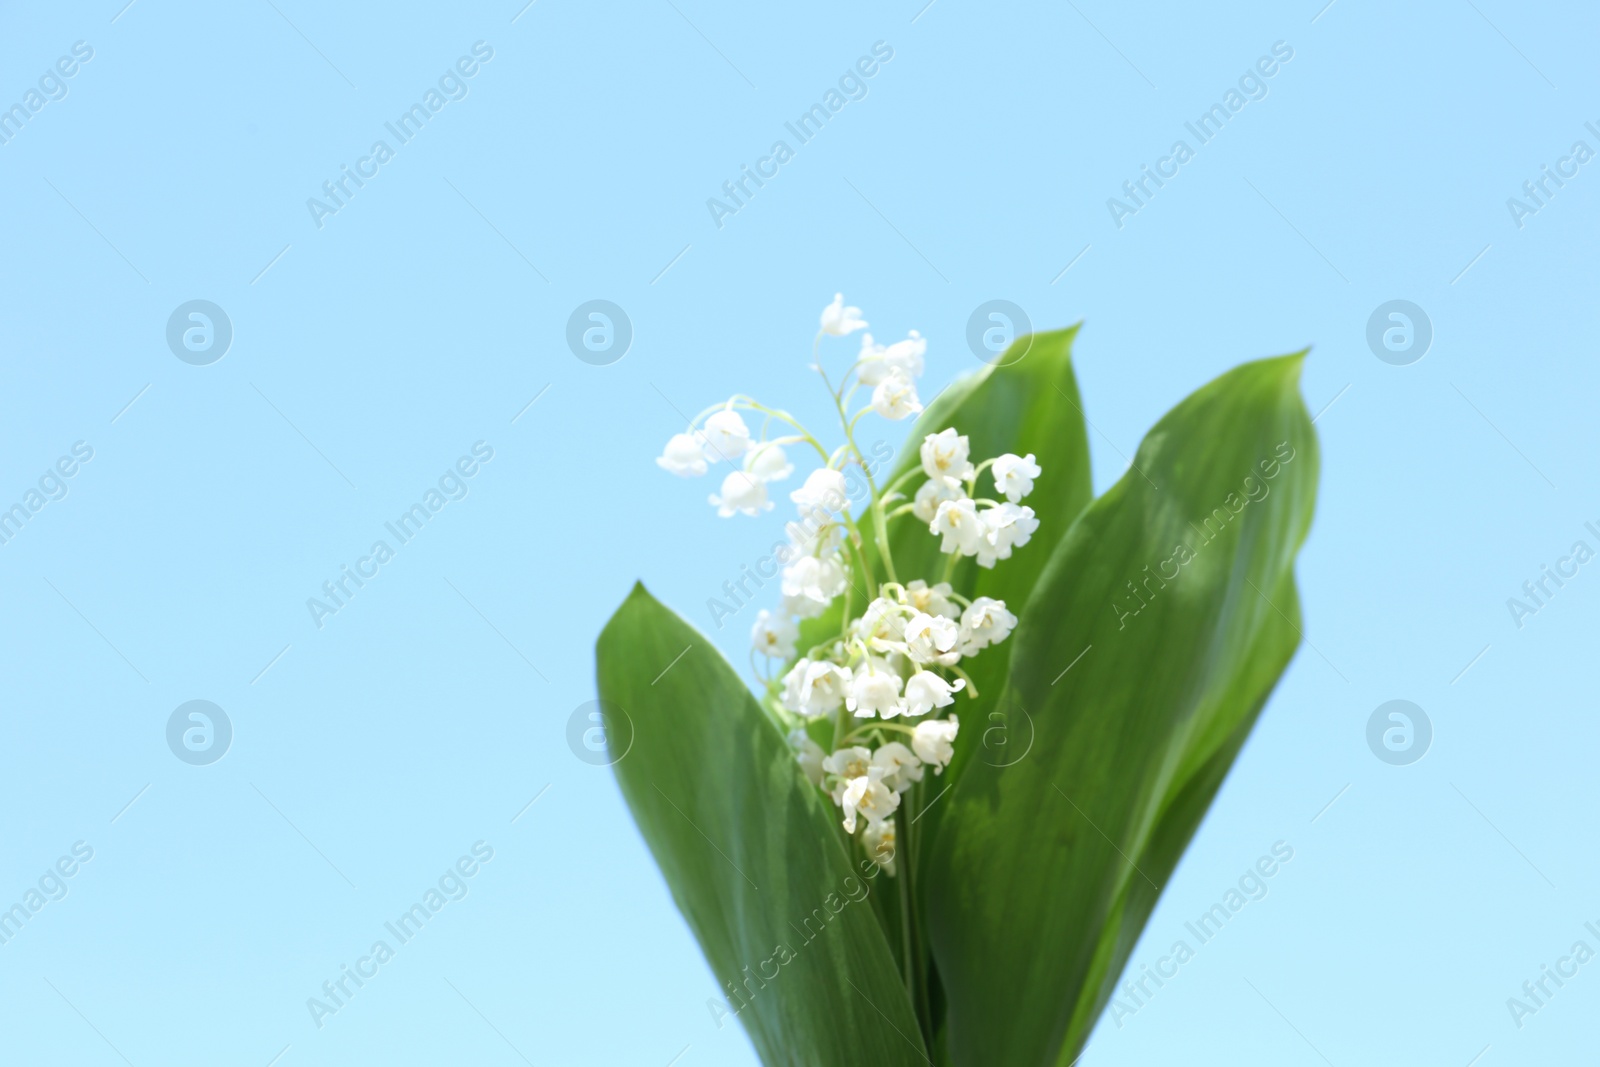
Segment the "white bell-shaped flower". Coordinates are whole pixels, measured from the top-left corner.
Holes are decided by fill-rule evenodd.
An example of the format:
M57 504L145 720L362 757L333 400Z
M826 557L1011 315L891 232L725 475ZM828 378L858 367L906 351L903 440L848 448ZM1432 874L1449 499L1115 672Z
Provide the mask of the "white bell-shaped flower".
M916 611L932 615L940 615L954 619L959 619L960 610L950 598L953 590L949 582L942 582L930 587L924 580L918 579L907 584L905 588L907 603Z
M948 720L926 720L916 726L911 746L917 755L925 764L933 766L936 774L940 774L954 756L953 745L958 732L958 717L952 713Z
M765 483L741 470L736 470L728 474L723 481L720 494L711 494L708 499L710 504L717 507L719 516L730 517L737 513L756 516L774 506L768 498Z
M1031 453L1023 457L1008 453L997 457L992 466L992 471L998 490L1013 504L1032 491L1035 479L1040 476L1041 470Z
M821 468L811 472L802 486L790 492L790 499L798 505L803 516L819 512L836 513L847 509L849 500L847 479L841 471L828 468Z
M800 660L785 677L782 701L785 707L792 712L812 717L832 713L842 705L850 684L852 673L850 667L842 667L825 660Z
M837 596L843 592L848 582L848 577L838 555L821 558L813 556L803 556L784 568L781 574L781 590L786 597L802 598L825 607Z
M869 660L865 665L854 670L845 708L859 718L869 718L877 714L886 720L902 714L903 708L900 698L903 679L880 660Z
M749 429L738 412L731 409L724 409L715 412L706 419L702 429L706 458L713 463L723 460L733 461L745 455L752 445Z
M959 500L941 502L930 525L930 531L941 538L940 551L947 554L955 553L964 556L975 555L983 541L985 528L977 513L975 503L970 499L964 498Z
M890 651L893 646L903 643L905 623L904 608L899 604L879 596L869 604L854 626L854 634L867 643L870 651L879 652Z
M876 387L872 395L872 406L875 412L885 418L896 421L902 420L923 410L914 381L904 370L895 367Z
M974 470L969 458L970 447L968 437L958 434L954 428L946 428L938 433L925 436L919 451L923 469L929 478L951 477L963 480Z
M842 792L840 804L844 813L843 825L847 833L854 833L857 826L857 814L864 815L870 823L882 822L892 817L900 802L900 794L883 782L884 772L882 768L869 766L867 775L850 779Z
M831 335L843 336L865 327L869 324L860 318L861 308L844 305L842 294L836 293L834 301L823 309L820 319L822 331Z
M831 779L829 790L832 799L836 806L842 805L843 795L850 781L867 775L871 760L871 750L862 746L853 746L840 749L824 757L821 763L825 782Z
M939 476L928 479L917 491L914 497L912 513L922 522L931 524L940 504L947 500L959 500L965 498L965 491L960 481L952 477Z
M785 593L781 599L781 613L800 619L814 618L822 614L831 602L816 600L806 596L792 596Z
M984 535L977 554L977 561L980 566L992 568L996 560L1009 559L1013 548L1026 545L1039 524L1031 507L1006 502L983 511L979 516L984 526Z
M897 369L902 370L912 379L920 378L924 371L924 355L926 351L926 340L916 331L912 329L906 339L887 346L874 343L870 334L864 335L862 349L858 356L857 377L863 385L876 386Z
M876 749L871 760L871 766L880 768L884 771L883 782L897 792L904 793L923 777L922 762L906 745L897 741L890 741Z
M929 671L919 671L906 681L905 692L906 714L912 717L927 714L935 709L951 705L954 701L953 694L965 688L965 679L957 679L953 684Z
M883 356L883 362L892 368L904 370L913 379L920 378L924 372L927 343L917 330L908 331L907 338L889 345Z
M704 453L701 436L683 433L670 438L661 455L656 458L657 465L675 475L682 477L692 477L705 474L708 468L707 459Z
M798 625L790 619L775 615L766 609L761 609L752 628L752 643L755 651L770 658L786 660L795 655L799 632Z
M961 638L959 648L962 655L971 656L992 644L996 644L1005 639L1016 626L1017 618L1007 610L1004 602L980 595L963 613L960 626Z
M781 446L768 443L754 446L745 461L745 469L752 477L765 482L779 481L788 477L794 469Z
M827 774L837 776L847 780L851 778L864 776L871 761L871 750L860 745L837 750L822 760L822 768Z
M935 663L947 666L957 662L960 653L956 651L960 638L959 624L944 616L918 613L905 626L905 639L908 656L920 663Z
M835 521L826 511L815 511L799 520L792 520L785 525L785 532L790 541L787 559L794 559L801 555L828 555L839 549L843 542L844 532L843 525Z

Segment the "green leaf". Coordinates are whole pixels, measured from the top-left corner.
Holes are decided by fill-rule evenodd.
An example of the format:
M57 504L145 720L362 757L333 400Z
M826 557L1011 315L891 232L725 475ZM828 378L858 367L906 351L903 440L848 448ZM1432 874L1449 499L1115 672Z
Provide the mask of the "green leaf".
M847 849L834 807L801 773L785 740L711 642L637 586L601 634L596 648L599 687L614 767L622 792L681 910L725 992L733 984L740 998L732 1001L764 1063L833 1067L869 1063L891 1067L928 1063L914 1013L870 898L896 892L894 882Z
M1311 522L1318 468L1317 442L1297 389L1302 354L1243 365L1200 389L1161 420L1146 437L1127 475L1080 516L1051 558L1011 640L1010 680L1000 701L1012 730L1032 733L1027 757L1004 767L974 759L953 791L926 865L928 935L947 999L945 1038L956 1067L993 1063L1068 1066L1080 1052L1166 882L1301 637L1292 567Z

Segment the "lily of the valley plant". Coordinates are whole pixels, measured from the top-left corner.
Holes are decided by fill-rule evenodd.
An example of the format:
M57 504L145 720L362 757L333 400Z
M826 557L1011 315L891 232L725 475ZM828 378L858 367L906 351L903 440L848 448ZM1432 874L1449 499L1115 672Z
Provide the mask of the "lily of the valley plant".
M717 1027L736 1015L768 1064L1071 1064L1088 1038L1155 902L1301 636L1292 560L1309 526L1317 472L1316 443L1296 386L1303 353L1244 365L1204 387L1157 423L1117 485L1092 501L1085 422L1069 355L1076 328L1018 339L996 364L950 385L926 411L918 394L928 342L916 332L885 346L868 334L860 311L837 296L823 311L811 358L838 416L832 436L815 433L782 408L740 393L710 407L669 438L656 464L681 478L721 474L708 503L725 519L792 507L770 605L753 620L751 660L762 685L757 699L706 639L637 587L601 636L597 656L607 735L623 792L720 984L707 1006ZM857 444L860 420L917 417L902 458L887 472Z

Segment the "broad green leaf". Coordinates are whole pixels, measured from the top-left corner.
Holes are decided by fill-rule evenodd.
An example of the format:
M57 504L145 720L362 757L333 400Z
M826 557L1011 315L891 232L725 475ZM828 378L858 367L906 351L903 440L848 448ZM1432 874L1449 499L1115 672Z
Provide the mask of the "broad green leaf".
M1012 730L1032 733L1027 757L1005 767L972 760L952 793L925 869L928 934L947 1001L945 1034L952 1064L1069 1065L1080 1052L1164 885L1300 639L1300 614L1291 568L1311 522L1318 468L1317 442L1297 390L1302 354L1246 364L1203 387L1163 418L1148 434L1126 476L1082 513L1049 561L1013 635L1009 682L1000 700Z
M865 1063L886 1067L927 1064L916 1017L870 898L897 891L891 879L847 852L834 806L803 777L785 740L711 642L637 586L601 634L596 648L599 689L618 782L643 835L725 993L733 986L739 998L732 1002L766 1065L844 1067Z

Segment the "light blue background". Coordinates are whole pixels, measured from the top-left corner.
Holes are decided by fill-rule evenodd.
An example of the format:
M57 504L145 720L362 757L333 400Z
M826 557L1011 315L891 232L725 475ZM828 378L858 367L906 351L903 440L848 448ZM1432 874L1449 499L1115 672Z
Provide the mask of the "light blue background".
M917 327L929 338L927 393L977 364L963 337L971 309L991 298L1015 300L1041 329L1086 320L1076 353L1100 490L1118 478L1144 430L1182 396L1239 361L1315 345L1303 381L1325 454L1318 516L1299 568L1308 636L1132 955L1150 964L1276 840L1296 855L1254 902L1121 1029L1104 1019L1082 1062L1090 1067L1143 1063L1541 1064L1593 1057L1600 963L1591 963L1519 1031L1504 1002L1599 920L1593 563L1520 630L1504 603L1600 519L1593 455L1600 162L1591 164L1520 230L1505 202L1599 120L1592 9L1486 0L1212 5L734 4L705 0L372 5L108 3L9 5L0 17L0 104L15 101L79 39L95 56L0 152L4 221L0 500L7 507L79 439L95 457L1 552L0 898L10 903L80 838L96 855L0 954L0 1059L84 1064L611 1063L752 1064L751 1045L705 1009L717 988L625 810L609 771L580 763L564 741L568 714L594 694L592 639L637 576L743 665L751 607L717 632L703 604L773 541L782 519L719 521L703 500L714 484L670 479L651 462L686 411L747 391L824 422L823 395L806 367L818 309L840 288L886 341ZM495 858L320 1031L304 1004L479 839ZM480 439L495 458L320 631L304 604ZM742 211L717 229L704 204L881 39L895 57ZM304 205L480 39L495 58L321 230ZM1105 204L1279 40L1295 58L1121 230ZM1380 363L1363 338L1371 310L1394 297L1417 301L1434 322L1432 351L1411 367ZM226 708L236 734L226 758L206 768L180 763L163 738L173 708L198 697ZM1421 763L1392 768L1366 749L1367 716L1392 697L1425 707L1436 737ZM568 314L594 297L626 308L636 340L614 366L580 363L563 340ZM236 336L220 363L188 366L165 347L168 314L195 297L224 306ZM866 430L898 444L906 423Z

